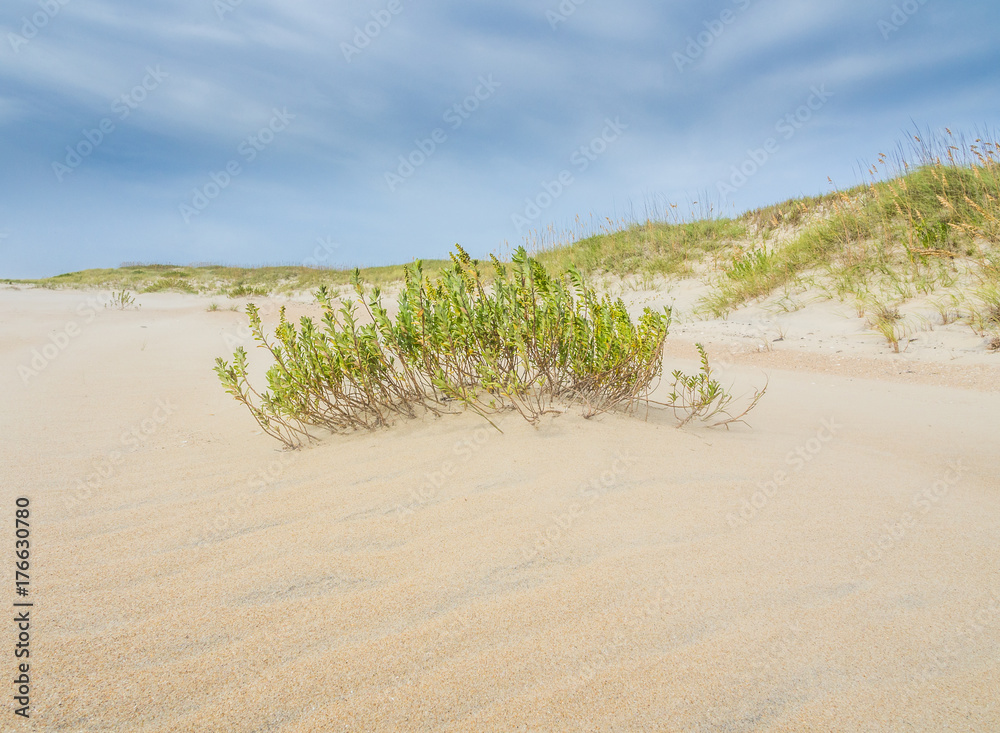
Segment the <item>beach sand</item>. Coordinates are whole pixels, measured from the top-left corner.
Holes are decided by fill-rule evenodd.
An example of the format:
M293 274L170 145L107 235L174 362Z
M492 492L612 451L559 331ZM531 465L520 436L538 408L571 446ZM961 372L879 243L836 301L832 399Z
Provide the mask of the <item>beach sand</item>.
M734 324L688 324L670 341L665 368L694 369L691 341L707 340L738 395L767 380L770 388L746 427L677 429L670 414L547 417L536 429L514 415L500 416L501 434L473 414L409 421L375 433L328 437L313 448L284 453L220 387L211 366L238 343L252 347L239 312L206 312L207 298L173 294L139 295L140 310L103 309L98 293L0 289L0 353L3 544L12 548L15 496L31 500L31 721L13 716L14 659L8 651L3 731L1000 731L1000 355L923 355L917 347L897 357L873 337L838 355L788 338L756 351L724 348ZM826 312L820 307L795 314L796 324L821 332Z

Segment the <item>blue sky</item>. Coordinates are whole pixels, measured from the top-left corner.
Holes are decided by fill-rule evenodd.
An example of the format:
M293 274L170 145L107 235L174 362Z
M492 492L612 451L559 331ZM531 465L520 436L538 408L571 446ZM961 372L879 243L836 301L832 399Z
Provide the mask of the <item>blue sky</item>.
M455 0L342 0L149 0L141 4L112 0L8 0L0 12L0 277L38 277L131 261L186 263L371 265L443 256L456 241L478 256L519 243L530 228L570 227L575 217L619 217L652 201L679 203L710 199L731 212L828 189L827 176L844 185L858 181L858 166L893 148L913 126L971 131L996 124L1000 109L1000 2L847 0L817 4L798 0L721 0L714 2L562 0L479 3Z

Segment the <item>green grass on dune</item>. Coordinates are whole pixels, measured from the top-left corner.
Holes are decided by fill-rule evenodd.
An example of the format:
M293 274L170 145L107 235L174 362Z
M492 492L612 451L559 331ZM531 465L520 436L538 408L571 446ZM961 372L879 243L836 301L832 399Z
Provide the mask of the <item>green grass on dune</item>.
M731 309L768 296L779 288L801 286L807 274L841 298L905 301L918 293L926 295L952 287L961 281L988 293L998 280L997 262L1000 242L1000 151L995 144L980 144L962 161L953 156L929 161L914 169L904 164L904 175L878 180L875 166L871 183L813 199L802 199L744 214L752 237L732 250L730 262L723 264L703 305L705 312L724 317Z
M572 244L538 253L538 260L550 268L564 269L572 263L585 272L599 271L624 276L632 274L665 275L686 275L691 273L695 264L701 262L705 255L714 253L745 239L748 233L744 223L730 219L713 219L684 223L650 222L634 225L620 231L592 236Z
M39 280L11 281L35 284L42 288L104 289L117 290L126 289L138 293L169 291L231 296L235 297L256 296L314 290L323 285L330 287L345 286L350 283L352 270L320 269L297 266L233 267L217 265L187 266L146 264L108 269L95 269L63 274ZM376 284L384 284L403 280L403 264L381 267L363 268L361 272L366 281ZM426 272L436 274L451 263L446 260L432 260L422 263Z
M643 279L697 276L710 287L699 308L702 313L725 318L732 309L768 298L778 291L814 289L856 304L860 315L870 308L879 312L919 295L942 295L962 304L968 320L984 333L1000 331L1000 166L1000 145L978 139L971 143L950 133L928 144L916 137L916 165L907 164L901 152L891 161L883 155L869 170L870 182L852 188L790 200L753 210L734 218L707 217L692 221L607 222L600 233L584 235L567 244L535 246L532 255L551 272L563 272L574 266L584 273ZM249 268L216 266L127 265L116 269L88 270L30 282L45 288L127 289L137 293L165 290L241 297L317 290L320 286L341 287L351 283L351 271L288 266ZM362 279L377 286L403 280L403 265L362 269ZM451 265L447 260L424 261L424 272L432 278ZM486 282L494 278L493 266L484 263L482 275Z

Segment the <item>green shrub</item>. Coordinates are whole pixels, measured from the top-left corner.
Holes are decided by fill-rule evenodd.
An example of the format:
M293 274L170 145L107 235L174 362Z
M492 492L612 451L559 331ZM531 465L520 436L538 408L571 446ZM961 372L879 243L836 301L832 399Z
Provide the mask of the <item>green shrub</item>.
M246 352L238 349L231 364L218 358L215 369L224 387L250 411L265 431L292 448L311 438L309 426L320 426L335 432L384 427L398 417L412 417L425 410L439 414L463 405L486 417L500 410L515 409L532 423L553 410L554 402L582 405L586 416L613 409L630 409L647 397L661 374L663 346L670 322L670 309L658 313L647 308L634 324L622 301L598 296L574 267L561 277L553 277L520 247L509 267L493 257L494 279L488 288L484 283L478 265L458 246L452 266L432 281L424 277L420 261L407 268L395 318L390 318L377 287L368 291L356 270L352 280L359 301L335 306L325 286L316 293L324 312L321 325L302 317L298 329L281 314L273 343L265 336L257 307L246 306L256 343L270 352L275 361L266 374L267 389L259 393L248 381ZM358 303L365 309L366 323L359 323Z

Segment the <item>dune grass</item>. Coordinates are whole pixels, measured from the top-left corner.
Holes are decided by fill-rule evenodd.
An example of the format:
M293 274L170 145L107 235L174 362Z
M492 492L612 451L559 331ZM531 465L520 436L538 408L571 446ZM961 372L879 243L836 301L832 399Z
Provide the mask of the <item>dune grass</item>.
M861 304L872 300L904 302L915 296L961 291L962 311L975 328L991 333L998 330L991 312L1000 280L1000 148L997 143L978 138L969 142L949 131L937 138L914 137L908 154L901 149L891 158L883 155L867 170L868 182L850 188L787 201L753 210L734 218L707 218L691 222L653 221L627 224L535 253L539 260L553 266L574 266L623 278L631 276L698 277L712 285L697 309L703 315L723 319L733 310L765 299L782 289L817 287L835 297ZM897 323L893 331L882 318L875 329L898 336L903 326Z
M947 130L941 135L916 136L891 156L882 155L868 168L865 183L815 196L788 200L728 218L716 216L711 206L692 211L690 220L681 220L674 205L648 213L644 221L607 219L578 226L567 237L551 230L529 237L529 253L544 267L560 272L572 267L589 276L597 274L655 287L654 279L699 278L710 286L697 311L702 316L726 318L731 311L772 297L777 292L793 293L811 288L856 305L860 317L881 303L900 305L917 296L933 296L941 306L942 322L966 321L976 332L988 338L1000 335L1000 145L984 136L968 140ZM194 266L129 264L116 269L83 271L30 282L46 288L95 288L145 293L165 290L248 298L351 286L351 271L290 266L249 268L214 265ZM361 279L377 286L404 282L405 265L362 269ZM868 317L873 329L883 333L895 349L904 326L889 319ZM424 274L436 277L452 265L448 260L423 261ZM491 264L483 263L482 276L487 283L496 275Z
M587 273L601 272L624 276L635 274L682 276L693 274L695 266L707 256L746 239L748 231L743 223L729 219L707 219L688 223L653 221L631 225L617 231L590 236L572 244L545 250L535 254L539 261L548 267L562 269L572 265Z
M898 156L894 162L883 156L869 169L870 183L821 197L795 201L746 214L741 219L748 224L749 240L731 247L729 260L711 274L712 292L702 300L702 311L716 317L724 317L733 309L764 298L791 284L819 284L838 298L863 302L872 298L905 300L958 288L970 318L982 331L994 331L997 325L991 315L1000 275L1000 146L979 139L960 148L949 132L941 155L931 156L920 138L922 159L914 167ZM875 329L886 334L887 342L898 348L901 325L883 317L872 322ZM782 238L774 236L784 227L789 234Z
M37 280L14 280L10 282L30 283L43 288L59 288L119 290L126 289L138 293L169 291L228 296L233 298L263 296L316 290L319 286L336 287L350 285L352 269L324 269L299 266L234 267L218 265L195 265L125 264L118 268L85 270ZM391 265L361 269L365 281L380 285L403 280L404 265ZM450 263L446 260L424 261L425 272L436 274Z

